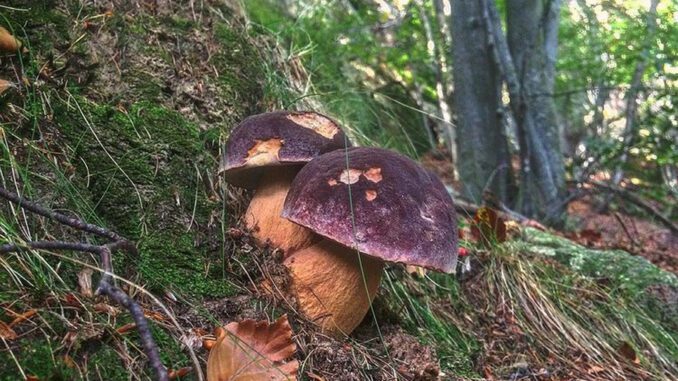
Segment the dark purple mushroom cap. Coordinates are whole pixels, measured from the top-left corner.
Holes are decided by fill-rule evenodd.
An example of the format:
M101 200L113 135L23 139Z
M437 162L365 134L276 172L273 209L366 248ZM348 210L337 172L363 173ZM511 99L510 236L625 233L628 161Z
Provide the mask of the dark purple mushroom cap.
M225 146L220 166L219 172L224 174L227 181L237 186L251 189L255 187L263 172L273 166L294 165L304 164L318 155L351 145L338 124L326 116L313 112L278 111L250 116L233 129Z
M405 156L387 150L375 148L351 148L334 151L321 156L308 163L296 176L285 201L282 216L319 234L349 247L356 247L360 252L388 261L415 265L449 273L455 270L457 255L457 225L453 201L442 182L433 174Z

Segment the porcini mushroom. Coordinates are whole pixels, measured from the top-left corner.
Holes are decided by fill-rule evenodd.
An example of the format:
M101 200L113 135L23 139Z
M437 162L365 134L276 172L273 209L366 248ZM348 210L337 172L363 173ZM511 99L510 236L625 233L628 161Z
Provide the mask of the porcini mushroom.
M457 229L453 201L442 183L436 176L405 156L387 150L375 148L348 148L323 155L308 163L296 176L285 201L282 216L313 231L324 238L318 242L292 254L283 261L291 273L291 292L295 295L301 312L330 334L349 334L363 319L377 291L384 262L397 262L449 273L454 271L457 258Z
M318 155L350 145L348 140L338 124L326 116L313 112L278 111L251 116L240 123L231 133L224 149L219 172L223 174L228 182L239 187L256 190L245 214L245 221L247 228L251 229L258 245L270 244L287 252L310 245L314 235L298 225L280 217L282 206L291 182L303 165Z

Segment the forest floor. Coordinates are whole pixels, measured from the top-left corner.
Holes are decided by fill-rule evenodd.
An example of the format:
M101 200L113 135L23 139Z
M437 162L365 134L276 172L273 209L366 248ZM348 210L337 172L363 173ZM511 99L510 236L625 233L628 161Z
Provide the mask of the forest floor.
M471 268L460 277L409 271L398 265L388 266L374 305L374 318L369 315L350 337L338 340L324 335L297 313L293 300L261 291L264 280L285 287L288 275L272 251L256 247L239 220L250 196L215 177L221 140L240 119L278 105L270 86L271 72L290 70L274 43L261 36L251 36L239 7L219 1L204 1L192 8L170 2L130 1L114 6L77 0L28 2L16 0L0 7L1 21L26 43L27 53L0 56L0 75L16 85L0 96L0 180L3 185L51 208L115 230L138 245L139 256L116 254L112 260L122 288L142 305L161 350L163 363L175 370L192 368L181 380L201 379L208 353L201 344L215 327L246 318L271 321L286 313L293 328L302 380L519 380L631 380L678 379L678 282L676 272L676 237L636 216L595 214L588 199L572 203L570 212L576 224L571 233L545 232L521 225L510 231L508 240L485 246L469 238L462 242ZM92 296L91 281L98 278L97 260L89 255L43 251L28 251L0 258L0 380L144 380L152 378L127 312L103 297ZM100 241L4 203L0 201L0 243L42 239L100 243ZM451 174L450 163L436 162L437 170ZM461 228L467 232L472 220L461 218ZM295 82L304 74L292 69ZM646 256L656 267L638 256Z

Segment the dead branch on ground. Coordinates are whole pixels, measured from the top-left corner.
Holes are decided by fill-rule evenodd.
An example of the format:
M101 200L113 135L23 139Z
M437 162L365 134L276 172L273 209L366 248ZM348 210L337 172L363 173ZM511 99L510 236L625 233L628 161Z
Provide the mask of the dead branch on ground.
M87 223L79 219L67 216L43 207L1 187L0 188L0 197L36 214L55 220L70 227L105 238L114 242L103 245L57 241L31 241L23 243L11 243L0 245L0 254L20 251L24 249L43 250L59 250L85 252L99 255L103 271L96 291L97 295L105 295L127 309L135 322L145 352L151 367L155 373L158 381L169 381L169 376L167 370L163 365L160 359L158 347L153 338L147 321L141 306L137 303L123 291L114 284L111 256L114 251L121 250L136 254L137 250L134 244L111 230Z

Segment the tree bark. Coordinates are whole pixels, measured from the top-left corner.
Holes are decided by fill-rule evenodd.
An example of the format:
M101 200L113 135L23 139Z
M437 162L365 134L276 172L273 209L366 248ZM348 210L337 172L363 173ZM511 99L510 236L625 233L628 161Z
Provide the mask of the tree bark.
M510 174L510 161L506 136L502 129L500 110L500 77L487 44L488 37L483 21L483 10L482 3L475 0L457 0L452 2L452 34L454 39L453 50L453 76L455 92L455 104L458 117L458 126L457 141L459 161L458 166L466 197L472 200L480 201L484 190L490 190L501 201L507 203L509 198Z
M521 170L522 204L520 209L527 215L537 217L551 223L561 221L565 206L565 174L554 103L552 99L557 45L558 14L560 7L560 0L508 0L507 5L507 40L520 86L519 93L512 96L511 104L514 96L520 97L515 107L511 107L518 125L519 135L523 135L521 150Z

